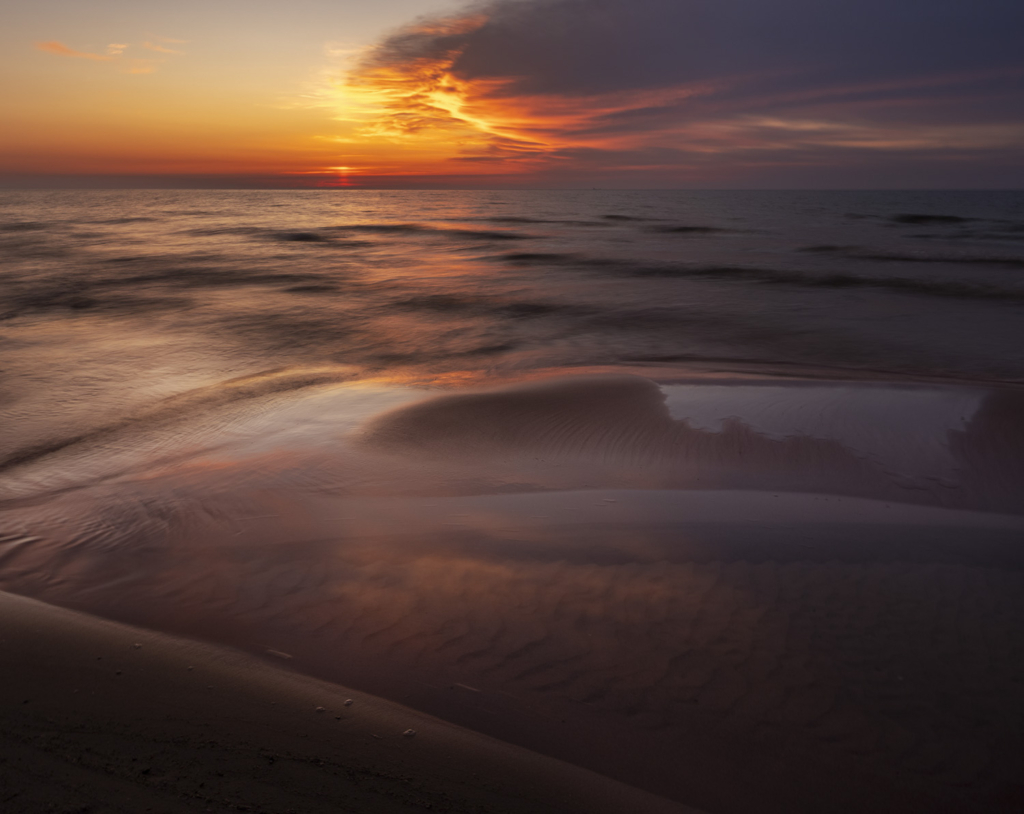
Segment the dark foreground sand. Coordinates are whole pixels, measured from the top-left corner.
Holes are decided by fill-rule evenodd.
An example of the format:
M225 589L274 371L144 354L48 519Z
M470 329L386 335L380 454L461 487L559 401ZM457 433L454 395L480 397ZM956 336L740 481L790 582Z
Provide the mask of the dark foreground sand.
M678 812L696 811L578 768L496 741L391 703L266 664L241 654L106 621L0 592L0 809L4 812L183 812L190 811L317 812Z
M765 382L661 385L635 375L569 377L437 396L339 386L247 416L200 412L165 425L167 406L99 432L28 449L0 483L0 588L83 613L240 649L250 658L180 644L8 597L1 605L11 752L0 810L46 811L47 799L25 798L26 789L48 789L65 809L142 793L165 795L167 806L128 804L122 811L229 804L262 811L433 809L549 811L648 811L667 804L630 787L718 814L956 814L1024 811L1024 652L1019 643L1024 617L1024 403L1018 390ZM364 696L345 708L338 684L390 699L402 708ZM266 669L267 662L334 683L327 685ZM382 412L381 401L400 397L405 405Z

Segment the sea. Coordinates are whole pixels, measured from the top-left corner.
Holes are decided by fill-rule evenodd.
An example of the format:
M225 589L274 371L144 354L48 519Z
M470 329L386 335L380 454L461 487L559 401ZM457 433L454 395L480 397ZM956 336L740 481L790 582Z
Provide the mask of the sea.
M1011 811L1024 800L1016 770L1024 753L1024 397L1024 192L561 190L384 191L341 189L270 191L0 191L0 588L120 621L237 647L282 665L364 690L711 811L738 811L729 787L767 799L765 811L878 810L897 799L916 811L953 800L962 810ZM837 788L848 809L827 808Z

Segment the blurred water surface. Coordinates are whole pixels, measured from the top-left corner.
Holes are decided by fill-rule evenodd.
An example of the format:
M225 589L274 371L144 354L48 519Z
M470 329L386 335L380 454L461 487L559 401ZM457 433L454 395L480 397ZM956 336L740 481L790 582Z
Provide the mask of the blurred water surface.
M809 367L880 374L1019 381L1024 375L1024 194L1006 192L332 191L139 191L5 192L0 197L0 349L4 364L0 395L8 428L3 452L60 426L89 426L156 398L236 377L300 364L350 367L352 375L437 377L463 371L511 372L592 365L732 364L780 370Z

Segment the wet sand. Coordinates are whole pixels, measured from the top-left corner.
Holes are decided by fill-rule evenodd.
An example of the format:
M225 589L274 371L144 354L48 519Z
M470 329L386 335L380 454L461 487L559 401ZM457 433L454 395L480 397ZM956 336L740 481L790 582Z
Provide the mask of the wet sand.
M245 436L234 445L172 456L164 417L149 437L132 424L103 437L113 455L68 445L12 471L0 560L3 588L102 616L238 647L266 661L286 652L288 668L360 689L648 791L712 812L1017 811L1024 797L1016 772L1024 751L1024 667L1017 637L1024 614L1024 520L1021 516L1020 396L1016 391L838 384L826 393L774 381L715 391L698 384L659 387L645 378L606 375L428 397L387 396L407 402L336 434L319 423L306 436L295 430L295 407L278 444L266 419L246 435L235 420L208 418ZM328 400L352 397L342 385L308 407L321 423ZM147 444L163 457L126 466Z
M271 812L399 812L431 810L477 812L648 812L655 814L699 813L578 768L482 736L378 698L290 672L239 653L145 631L0 593L0 690L5 704L0 734L0 785L4 812L131 812L248 811Z

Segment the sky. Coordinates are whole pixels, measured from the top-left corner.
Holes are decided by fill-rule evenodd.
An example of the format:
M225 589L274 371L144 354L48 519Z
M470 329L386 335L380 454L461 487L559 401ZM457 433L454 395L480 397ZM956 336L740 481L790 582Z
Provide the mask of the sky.
M177 0L1 0L4 25L0 33L0 186L758 188L1024 188L1024 3L1016 0L503 0L467 4L456 0Z

